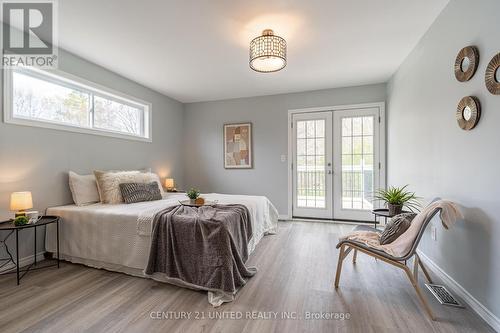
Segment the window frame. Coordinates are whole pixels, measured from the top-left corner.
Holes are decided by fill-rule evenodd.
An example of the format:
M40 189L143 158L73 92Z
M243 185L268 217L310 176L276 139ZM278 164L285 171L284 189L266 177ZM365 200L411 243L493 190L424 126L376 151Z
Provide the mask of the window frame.
M152 142L152 105L151 103L98 84L59 70L50 70L50 71L34 68L29 68L20 67L13 69L4 69L4 123L11 124L38 127L94 135L118 138L122 139L146 142ZM41 119L21 117L14 115L13 101L13 72L18 72L24 75L62 86L70 89L74 89L89 94L90 99L89 112L89 126L84 126ZM94 100L93 96L103 98L129 106L144 110L140 119L140 135L128 134L123 132L94 127Z

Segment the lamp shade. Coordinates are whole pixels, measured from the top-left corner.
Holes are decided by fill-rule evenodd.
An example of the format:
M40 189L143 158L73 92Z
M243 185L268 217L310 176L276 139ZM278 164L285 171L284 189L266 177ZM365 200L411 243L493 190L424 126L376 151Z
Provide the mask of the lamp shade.
M15 192L11 194L10 203L10 210L13 211L22 211L24 210L33 208L32 196L31 192Z
M165 187L171 189L169 188L174 188L174 179L172 178L169 178L165 179Z
M273 30L267 29L262 32L262 35L252 40L250 44L250 61L249 63L251 68L256 71L265 73L278 71L282 69L286 66L286 52L287 46L284 38L274 35Z

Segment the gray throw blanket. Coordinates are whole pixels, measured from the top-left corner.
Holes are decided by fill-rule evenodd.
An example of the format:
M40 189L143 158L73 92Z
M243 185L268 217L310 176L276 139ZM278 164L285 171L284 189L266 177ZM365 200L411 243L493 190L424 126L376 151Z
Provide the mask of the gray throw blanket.
M149 275L161 273L170 281L181 281L180 285L215 292L234 295L238 289L244 285L247 279L253 276L257 270L253 267L246 267L245 263L248 258L248 243L252 236L252 228L248 209L242 205L225 205L203 206L198 208L179 205L168 208L156 214L153 223L152 240L149 259L145 272Z

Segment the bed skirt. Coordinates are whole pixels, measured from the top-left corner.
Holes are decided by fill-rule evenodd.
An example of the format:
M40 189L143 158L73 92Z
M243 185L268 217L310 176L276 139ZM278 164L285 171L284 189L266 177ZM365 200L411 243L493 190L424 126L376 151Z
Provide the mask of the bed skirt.
M226 302L230 302L234 300L235 294L225 293L219 291L195 286L178 279L173 279L165 277L164 274L159 273L155 273L149 276L145 274L143 270L129 267L117 264L103 262L90 259L82 258L61 254L59 259L74 263L79 264L98 269L102 269L113 272L123 273L131 276L155 280L156 282L166 283L185 288L198 291L207 291L208 295L208 301L212 306L217 307Z

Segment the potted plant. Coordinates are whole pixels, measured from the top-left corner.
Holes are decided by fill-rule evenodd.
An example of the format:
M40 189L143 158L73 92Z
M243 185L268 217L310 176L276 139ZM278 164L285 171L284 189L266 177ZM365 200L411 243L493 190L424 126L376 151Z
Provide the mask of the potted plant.
M192 188L185 194L189 197L190 201L191 204L195 204L196 200L200 195L200 191L198 189Z
M22 226L28 224L29 224L29 218L26 216L17 216L13 221L14 225L17 226Z
M396 215L402 213L403 207L407 207L410 211L414 212L414 210L418 211L420 206L421 206L415 193L407 190L408 185L401 187L396 187L392 186L387 189L379 189L375 194L374 198L379 201L383 201L388 208L389 215Z

